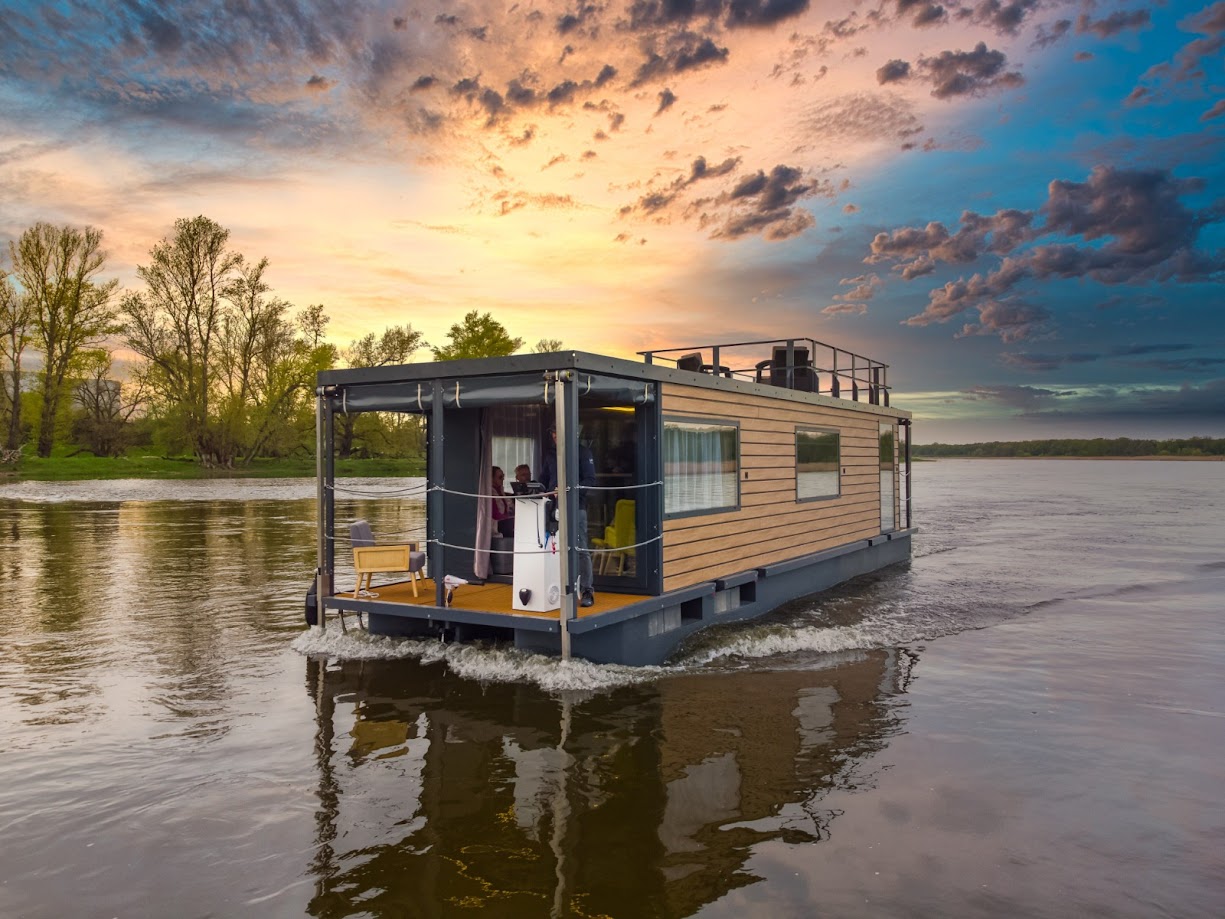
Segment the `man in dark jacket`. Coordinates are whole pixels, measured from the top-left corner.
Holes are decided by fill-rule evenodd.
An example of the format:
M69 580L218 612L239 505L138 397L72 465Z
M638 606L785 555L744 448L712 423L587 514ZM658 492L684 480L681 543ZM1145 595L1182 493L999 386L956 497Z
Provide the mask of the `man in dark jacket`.
M579 478L577 536L576 547L579 551L579 568L580 606L589 607L594 604L593 567L589 546L588 521L586 505L587 493L582 487L595 485L596 479L594 457L589 447L579 442ZM550 425L543 459L540 480L546 491L555 491L558 485L556 428Z

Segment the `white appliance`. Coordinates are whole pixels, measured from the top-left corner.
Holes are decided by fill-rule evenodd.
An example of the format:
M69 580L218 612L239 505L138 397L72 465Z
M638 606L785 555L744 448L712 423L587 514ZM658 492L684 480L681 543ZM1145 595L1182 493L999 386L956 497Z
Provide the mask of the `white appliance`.
M548 612L560 609L560 560L555 532L550 533L546 513L550 504L544 496L516 496L514 536L513 607L517 611Z

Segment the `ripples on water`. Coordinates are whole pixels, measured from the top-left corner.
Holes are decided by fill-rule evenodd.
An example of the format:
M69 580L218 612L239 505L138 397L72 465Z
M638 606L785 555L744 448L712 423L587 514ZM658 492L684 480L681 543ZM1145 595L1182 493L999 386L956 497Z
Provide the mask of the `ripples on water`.
M768 902L805 915L823 904L848 915L873 894L874 832L895 840L888 867L915 869L904 821L869 830L872 807L891 815L916 787L968 768L977 737L1028 737L1021 773L996 760L984 790L1042 774L1070 808L1104 821L1124 803L1079 804L1079 786L1048 771L1070 748L1087 749L1094 720L1049 736L1014 721L1032 689L1035 713L1059 707L1056 685L1103 717L1121 703L1117 680L1095 682L1099 670L1147 669L1150 693L1111 736L1130 738L1117 768L1108 737L1093 757L1100 781L1127 780L1137 802L1168 787L1189 798L1154 802L1154 813L1201 806L1197 756L1185 756L1160 785L1142 785L1121 763L1146 755L1134 712L1214 720L1225 705L1192 674L1225 662L1225 650L1195 630L1224 576L1220 464L965 461L916 464L915 559L779 610L758 622L705 632L663 668L632 668L559 661L515 651L304 630L301 603L314 562L314 482L298 480L33 483L0 486L0 693L0 826L8 839L0 915L73 915L88 894L99 915L405 915L473 911L499 915L746 915ZM1127 831L1148 842L1123 852L1056 836L1057 811L1029 834L1044 834L1084 879L1119 857L1183 884L1156 888L1155 910L1202 916L1207 892L1225 890L1220 869L1170 871L1168 854L1212 843L1212 833L1154 815ZM1074 899L1047 903L1032 885L983 865L1001 900L990 901L964 872L876 894L880 914L1016 912L1057 915ZM337 520L366 516L378 531L422 534L421 480L343 480ZM988 791L972 811L926 824L928 872L970 838L973 850L1026 861L985 816L1011 807ZM1083 904L1120 915L1151 914L1121 886L1105 884ZM987 643L955 666L947 663L975 629L985 636L1025 635L1002 651ZM977 780L964 771L942 814L960 814ZM992 710L959 723L954 700L967 691ZM931 735L962 754L937 766L923 741ZM1162 654L1137 653L1147 634L1161 635ZM1161 632L1136 617L1158 609Z

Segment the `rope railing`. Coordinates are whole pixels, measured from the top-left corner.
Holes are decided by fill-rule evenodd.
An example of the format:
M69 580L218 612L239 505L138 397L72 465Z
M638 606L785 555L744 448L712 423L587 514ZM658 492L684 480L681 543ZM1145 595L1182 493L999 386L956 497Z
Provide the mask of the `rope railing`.
M353 488L348 486L341 486L334 483L324 486L337 494L355 495L363 497L382 497L405 496L423 494L429 491L430 487L425 484L403 487L405 488L370 490Z
M435 491L450 495L477 498L495 498L532 497L532 495L496 494L474 493L452 489L439 485L429 486L428 491ZM617 486L575 486L580 491L608 491L629 490L661 486L664 484L661 480L647 483ZM555 493L552 491L539 493L545 495Z

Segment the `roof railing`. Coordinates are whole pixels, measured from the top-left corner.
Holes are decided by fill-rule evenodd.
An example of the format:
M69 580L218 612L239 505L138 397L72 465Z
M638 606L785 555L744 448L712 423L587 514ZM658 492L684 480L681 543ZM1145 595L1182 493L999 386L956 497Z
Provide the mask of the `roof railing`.
M888 364L811 338L792 338L699 345L637 352L648 365L663 360L674 364L678 369L771 385L794 390L860 401L861 395L871 404L889 406Z

